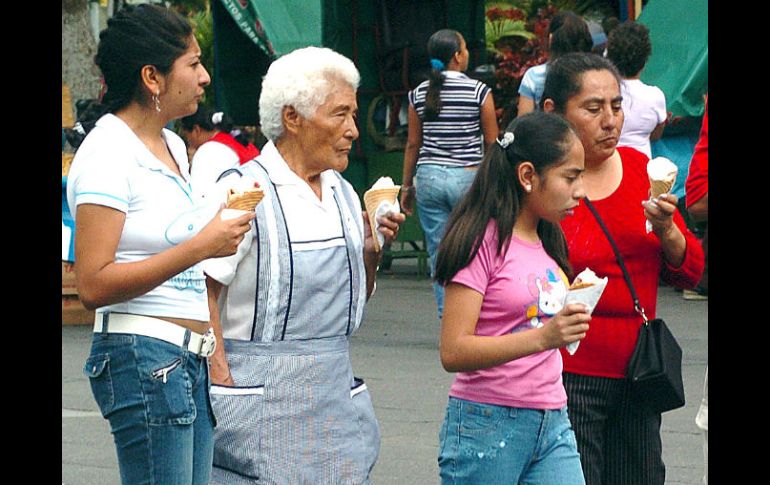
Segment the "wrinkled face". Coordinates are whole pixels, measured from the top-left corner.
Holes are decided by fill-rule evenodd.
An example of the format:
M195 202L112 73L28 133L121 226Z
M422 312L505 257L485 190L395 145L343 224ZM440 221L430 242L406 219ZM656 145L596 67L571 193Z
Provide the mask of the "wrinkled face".
M527 198L526 206L541 218L553 223L558 224L563 218L572 214L580 199L586 197L583 185L584 157L583 147L577 137L571 134L569 138L571 145L562 164L552 165L534 177L532 191Z
M197 41L193 36L186 52L175 60L169 73L165 78L166 82L164 88L161 92L159 98L161 109L173 119L184 117L196 112L204 93L204 87L210 83L210 76L200 61L201 51Z
M309 118L302 117L300 130L299 142L303 149L305 162L309 168L316 169L320 171L331 169L341 172L347 168L348 162L348 156L351 150L353 141L357 139L359 134L356 124L358 110L355 89L343 81L335 80L324 103L319 106L313 116Z
M584 72L581 76L581 91L567 101L564 117L571 122L576 130L585 150L585 159L587 163L604 161L613 154L617 145L624 119L624 115L621 106L622 100L619 83L612 73L606 70L593 70Z

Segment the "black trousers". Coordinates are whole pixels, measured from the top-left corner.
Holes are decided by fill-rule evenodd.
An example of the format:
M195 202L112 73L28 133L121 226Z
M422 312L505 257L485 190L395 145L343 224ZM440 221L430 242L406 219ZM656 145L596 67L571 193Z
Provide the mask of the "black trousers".
M587 376L565 372L562 378L568 397L569 417L575 433L586 485L665 485L665 466L662 460L662 445L660 433L661 415L642 409L632 396L629 382L625 379L618 379Z

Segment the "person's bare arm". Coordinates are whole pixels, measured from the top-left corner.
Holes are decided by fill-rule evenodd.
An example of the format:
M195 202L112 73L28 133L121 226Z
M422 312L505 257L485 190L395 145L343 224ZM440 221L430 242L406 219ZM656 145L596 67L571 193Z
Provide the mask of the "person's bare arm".
M650 141L656 141L660 139L664 130L666 123L664 122L659 124L653 129L653 130L650 135Z
M400 208L408 215L412 215L415 196L414 179L415 169L419 151L422 144L422 128L419 116L413 106L409 104L408 113L408 133L404 156L402 179L402 187L400 199Z
M481 127L484 138L485 150L489 150L490 146L495 143L499 133L499 129L497 121L495 106L492 93L490 92L485 99L481 107L480 118Z
M475 336L475 331L484 295L468 287L457 283L450 283L445 290L445 304L440 337L440 356L442 365L447 372L470 371L489 368L544 350L561 347L584 338L589 327L588 322L591 318L583 304L569 304L547 321L542 327L498 336Z
M210 315L210 324L214 331L217 340L217 344L214 354L209 357L211 383L217 385L235 386L234 382L230 372L226 356L219 312L218 301L223 285L207 275L206 282Z
M518 100L517 109L517 117L518 117L535 110L535 103L533 99L523 95L520 95Z
M233 254L250 227L249 222L254 216L253 212L228 221L222 221L219 213L194 237L141 261L126 263L115 263L115 257L125 221L125 213L112 208L95 204L80 204L76 210L75 264L77 288L81 301L86 308L91 310L107 305L129 300L146 293L176 275L205 259Z

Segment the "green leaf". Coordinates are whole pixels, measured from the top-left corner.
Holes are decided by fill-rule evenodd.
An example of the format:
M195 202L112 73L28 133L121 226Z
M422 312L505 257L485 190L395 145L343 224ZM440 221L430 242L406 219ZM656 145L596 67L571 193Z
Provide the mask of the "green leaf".
M524 37L528 39L534 38L535 34L527 30L525 22L521 21L508 21L504 23L500 32L500 37L513 36L519 36Z

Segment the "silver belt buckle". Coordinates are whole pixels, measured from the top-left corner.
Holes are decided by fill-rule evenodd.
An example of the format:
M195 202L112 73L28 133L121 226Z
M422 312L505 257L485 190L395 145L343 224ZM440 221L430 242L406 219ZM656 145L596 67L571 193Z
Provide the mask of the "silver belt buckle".
M203 336L200 349L197 354L203 357L208 357L212 355L215 351L217 342L216 337L214 333L212 328L209 328L207 332Z

